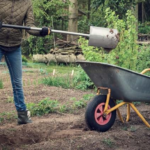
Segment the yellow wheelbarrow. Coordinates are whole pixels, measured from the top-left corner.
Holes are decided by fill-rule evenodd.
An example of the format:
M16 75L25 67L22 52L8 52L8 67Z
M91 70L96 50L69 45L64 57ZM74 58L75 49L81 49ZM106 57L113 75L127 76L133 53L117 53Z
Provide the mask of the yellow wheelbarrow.
M91 62L80 61L78 62L90 78L94 83L97 88L97 94L89 104L88 104L85 115L85 119L88 126L91 130L96 130L102 132L104 132L110 129L114 123L116 118L116 111L121 121L124 122L124 121L120 113L119 108L120 107L126 104L127 106L127 116L126 121L128 122L130 118L130 107L133 107L132 108L142 120L145 124L146 126L150 128L150 125L141 114L137 109L133 103L134 102L150 102L150 77L143 75L145 72L150 71L150 69L146 69L140 74L127 69L124 69L120 67L113 65L101 63ZM118 104L116 104L116 100L124 100Z

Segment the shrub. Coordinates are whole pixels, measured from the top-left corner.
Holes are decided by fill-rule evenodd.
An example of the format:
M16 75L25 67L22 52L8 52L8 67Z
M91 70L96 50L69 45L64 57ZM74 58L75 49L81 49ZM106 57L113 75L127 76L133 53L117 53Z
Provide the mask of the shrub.
M23 62L27 63L28 61L28 60L23 54L22 57L22 62Z
M46 98L42 100L37 104L33 103L29 103L27 104L27 108L30 110L32 115L34 116L36 116L34 115L39 116L50 113L55 112L55 108L58 106L58 102L55 100L51 100L48 98Z
M118 30L120 34L120 41L118 44L118 46L109 53L107 53L101 48L97 48L89 46L88 45L88 41L82 38L79 41L85 57L87 61L103 62L120 66L121 67L133 70L136 70L137 57L138 51L138 44L136 43L137 39L138 35L137 37L136 25L137 21L135 17L132 12L133 11L128 10L126 14L126 18L124 20L120 19L119 18L115 13L114 11L113 11L109 8L107 8L105 12L105 18L107 23L107 27L111 29L112 28L114 28Z

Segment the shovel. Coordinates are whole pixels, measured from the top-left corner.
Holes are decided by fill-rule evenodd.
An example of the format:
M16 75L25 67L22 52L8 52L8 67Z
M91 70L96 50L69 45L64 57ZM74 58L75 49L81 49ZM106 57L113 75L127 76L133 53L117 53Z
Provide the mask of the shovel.
M116 48L117 45L119 41L119 34L117 29L113 29L100 27L90 26L90 34L86 34L82 33L73 32L58 30L51 29L51 32L54 33L59 33L73 35L77 36L88 37L89 39L89 46L101 47L108 51L112 50L112 49ZM3 24L1 21L0 23L0 29L3 28L10 28L19 29L32 30L41 31L42 29L43 28L31 27L15 25Z

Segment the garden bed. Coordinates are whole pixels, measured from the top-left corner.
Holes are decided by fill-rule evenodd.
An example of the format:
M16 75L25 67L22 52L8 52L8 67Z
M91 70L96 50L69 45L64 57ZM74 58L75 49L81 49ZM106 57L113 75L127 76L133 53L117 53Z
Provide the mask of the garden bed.
M86 91L71 89L64 89L60 87L48 86L43 85L38 83L38 79L43 77L43 75L39 74L36 69L32 71L27 68L28 71L24 72L23 71L24 90L26 103L30 104L32 103L39 104L41 100L48 99L52 101L56 100L59 107L55 108L54 112L40 116L32 116L33 123L25 125L19 126L17 124L15 107L14 107L12 95L11 85L9 81L9 75L5 67L1 67L0 77L3 82L3 87L0 91L0 107L1 105L0 114L0 150L5 150L3 149L12 150L125 150L123 149L129 150L133 149L134 150L150 150L149 138L150 140L150 129L146 127L137 115L131 110L131 119L128 123L122 124L118 118L117 118L113 127L108 131L104 133L99 133L95 131L90 131L87 126L84 119L85 106L81 104L87 104L88 102L96 93L94 90L86 90ZM136 106L146 119L150 122L150 105L143 103L141 103ZM126 117L126 108L123 106L120 110L124 118Z

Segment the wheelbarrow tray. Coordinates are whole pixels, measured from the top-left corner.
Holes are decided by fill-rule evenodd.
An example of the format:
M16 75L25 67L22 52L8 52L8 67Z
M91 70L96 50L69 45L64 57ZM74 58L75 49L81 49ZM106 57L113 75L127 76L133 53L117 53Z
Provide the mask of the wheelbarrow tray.
M150 102L150 77L135 72L130 70L126 69L113 65L102 63L92 62L82 61L78 61L78 62L90 78L97 88L99 87L103 87L110 88L111 90L111 98L117 100L122 100L128 102Z

